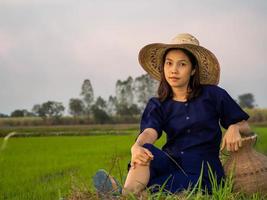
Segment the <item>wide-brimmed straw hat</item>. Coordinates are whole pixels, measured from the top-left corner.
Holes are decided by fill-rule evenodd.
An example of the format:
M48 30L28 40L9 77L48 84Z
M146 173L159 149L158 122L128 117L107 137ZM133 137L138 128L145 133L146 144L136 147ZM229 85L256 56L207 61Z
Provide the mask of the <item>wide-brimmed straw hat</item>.
M180 48L185 49L191 52L196 58L198 62L199 67L200 79L200 84L211 84L216 85L219 83L220 73L220 68L219 63L217 59L213 53L207 49L199 45L199 41L193 36L187 33L183 33L178 35L172 40L170 44L156 43L149 44L145 46L140 50L139 55L139 63L151 76L157 80L161 80L161 76L160 71L162 67L163 63L163 58L166 51L171 48Z

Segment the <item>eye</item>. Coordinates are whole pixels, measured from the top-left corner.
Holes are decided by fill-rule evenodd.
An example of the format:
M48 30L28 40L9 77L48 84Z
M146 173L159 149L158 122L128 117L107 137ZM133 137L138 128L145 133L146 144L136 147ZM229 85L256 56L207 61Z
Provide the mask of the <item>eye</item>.
M181 61L180 66L186 66L188 64L186 62L182 62Z
M165 63L166 65L170 65L173 64L169 61L166 61Z

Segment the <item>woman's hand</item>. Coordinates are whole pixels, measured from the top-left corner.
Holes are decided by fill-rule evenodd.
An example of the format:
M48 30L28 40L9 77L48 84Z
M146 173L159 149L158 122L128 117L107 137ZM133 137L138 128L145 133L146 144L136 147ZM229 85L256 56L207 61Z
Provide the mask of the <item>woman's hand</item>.
M132 147L131 150L132 157L131 158L131 167L134 169L136 166L136 164L142 165L147 166L145 165L149 165L150 162L153 158L153 156L151 152L147 149L135 143Z
M227 151L238 151L238 149L242 146L242 142L240 132L239 126L236 124L232 124L234 125L230 125L225 134L222 140L221 150L223 150L226 146Z

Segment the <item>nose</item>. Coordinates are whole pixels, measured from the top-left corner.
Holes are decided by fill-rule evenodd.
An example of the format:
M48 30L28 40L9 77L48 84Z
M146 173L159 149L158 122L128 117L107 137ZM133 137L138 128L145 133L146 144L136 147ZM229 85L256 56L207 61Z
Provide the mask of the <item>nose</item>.
M173 65L171 69L171 74L177 74L179 71L177 66L175 65Z

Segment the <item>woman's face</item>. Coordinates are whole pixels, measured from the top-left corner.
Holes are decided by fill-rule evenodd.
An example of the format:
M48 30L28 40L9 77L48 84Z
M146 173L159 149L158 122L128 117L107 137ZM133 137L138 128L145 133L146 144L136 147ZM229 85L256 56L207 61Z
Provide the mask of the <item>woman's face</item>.
M169 84L172 88L187 88L190 78L195 72L195 70L192 70L192 65L188 57L183 51L179 50L172 50L167 53L164 64L164 72L165 78Z

